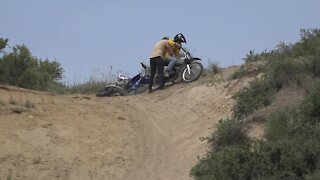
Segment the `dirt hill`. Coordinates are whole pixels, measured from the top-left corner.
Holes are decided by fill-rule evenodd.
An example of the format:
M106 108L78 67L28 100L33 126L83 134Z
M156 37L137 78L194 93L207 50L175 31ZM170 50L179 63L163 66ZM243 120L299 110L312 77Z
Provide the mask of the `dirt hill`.
M212 126L218 121L231 115L231 109L233 105L232 94L247 85L249 79L228 80L228 76L238 67L224 69L221 75L223 81L212 83L204 79L188 84L176 84L164 90L134 96L97 98L93 95L58 95L42 92L33 91L9 86L0 86L0 180L8 179L39 180L50 179L73 180L88 180L92 179L103 180L128 180L182 180L191 179L188 175L190 169L197 161L197 156L201 156L206 152L207 142L201 142L199 138L208 136L213 132Z

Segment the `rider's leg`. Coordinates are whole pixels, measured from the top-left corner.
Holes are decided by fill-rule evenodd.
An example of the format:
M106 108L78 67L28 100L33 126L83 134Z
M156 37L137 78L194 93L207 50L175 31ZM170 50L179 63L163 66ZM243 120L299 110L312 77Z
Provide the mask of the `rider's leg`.
M151 74L149 84L149 93L152 92L152 88L155 74L157 65L156 62L156 58L150 58L150 64Z
M157 67L159 78L159 89L163 89L164 87L165 82L164 81L164 61L163 63L161 56L157 62Z
M171 73L173 69L173 68L177 62L177 59L174 57L169 57L171 58L167 58L169 59L169 63L167 69L168 72Z

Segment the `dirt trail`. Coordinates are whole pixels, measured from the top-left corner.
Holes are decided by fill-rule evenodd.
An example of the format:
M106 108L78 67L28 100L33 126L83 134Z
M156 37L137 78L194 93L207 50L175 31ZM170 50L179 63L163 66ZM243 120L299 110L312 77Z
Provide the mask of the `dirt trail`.
M0 180L9 178L16 179L41 180L45 179L78 180L98 179L123 180L129 179L134 180L182 180L191 179L188 175L190 169L197 161L197 156L204 155L207 144L198 138L208 136L213 132L210 128L218 121L230 115L233 103L231 95L247 84L247 80L232 80L210 85L198 82L187 84L177 84L162 91L157 91L153 93L127 97L98 98L94 96L72 95L57 95L27 90L14 87L0 86ZM226 74L233 69L225 70Z

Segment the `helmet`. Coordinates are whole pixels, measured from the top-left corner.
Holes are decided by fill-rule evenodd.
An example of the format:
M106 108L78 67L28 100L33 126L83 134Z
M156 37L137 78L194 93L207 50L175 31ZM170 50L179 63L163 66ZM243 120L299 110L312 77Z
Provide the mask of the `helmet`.
M169 40L169 38L170 37L166 36L161 39L163 40Z
M174 41L177 42L186 43L186 40L183 34L181 33L178 34L174 37Z

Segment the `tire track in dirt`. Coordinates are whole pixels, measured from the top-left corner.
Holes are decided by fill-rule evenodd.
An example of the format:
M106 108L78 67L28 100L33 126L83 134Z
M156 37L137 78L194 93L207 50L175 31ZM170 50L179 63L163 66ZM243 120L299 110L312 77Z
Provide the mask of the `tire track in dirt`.
M127 108L133 110L133 117L138 113L139 115L135 117L136 130L139 130L141 140L137 141L142 147L136 162L135 168L128 172L127 177L131 179L175 179L180 180L191 179L188 175L190 169L197 161L197 156L201 156L205 151L207 144L199 140L200 137L205 137L210 135L212 131L211 126L222 118L226 118L230 114L233 103L228 96L226 89L222 88L224 84L219 85L219 87L209 87L205 85L198 86L196 83L192 85L177 85L177 87L168 88L166 91L160 91L151 95L147 94L140 96L133 97L134 103L130 104ZM210 93L204 94L200 91L205 91ZM197 94L202 93L201 97Z

